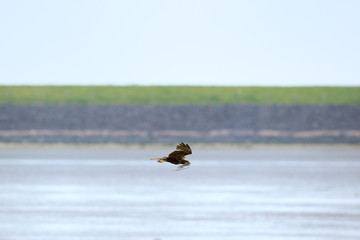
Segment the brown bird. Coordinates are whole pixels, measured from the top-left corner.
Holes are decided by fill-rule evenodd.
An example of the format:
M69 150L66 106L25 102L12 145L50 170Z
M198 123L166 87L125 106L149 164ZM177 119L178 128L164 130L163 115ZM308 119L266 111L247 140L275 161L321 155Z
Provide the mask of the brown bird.
M149 160L158 160L159 163L167 162L178 165L179 164L181 164L182 165L178 167L177 170L180 170L186 166L190 166L190 162L184 158L187 155L192 154L192 151L189 145L182 142L176 146L176 150L171 153L167 156L160 158L152 158Z

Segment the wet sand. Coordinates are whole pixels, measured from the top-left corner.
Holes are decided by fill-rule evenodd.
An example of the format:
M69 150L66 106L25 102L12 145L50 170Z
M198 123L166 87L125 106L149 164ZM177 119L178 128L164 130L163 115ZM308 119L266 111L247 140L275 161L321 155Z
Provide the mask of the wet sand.
M192 163L191 168L181 171L172 171L177 167L166 163L160 164L147 158L160 157L168 153L166 149L125 150L106 149L98 150L85 149L79 150L50 149L44 150L20 149L0 150L0 239L8 240L83 239L172 239L248 239L252 240L291 239L321 240L326 239L360 239L360 151L355 149L342 150L316 149L301 150L272 148L263 150L230 149L222 150L197 150L188 158Z

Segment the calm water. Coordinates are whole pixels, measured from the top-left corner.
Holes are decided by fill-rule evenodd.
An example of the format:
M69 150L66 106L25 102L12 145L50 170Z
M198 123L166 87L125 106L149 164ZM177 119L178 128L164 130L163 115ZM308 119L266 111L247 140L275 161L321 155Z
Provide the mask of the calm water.
M191 168L181 171L172 171L177 167L166 163L160 164L147 158L166 156L166 150L72 150L0 150L0 240L64 239L68 240L77 239L89 240L94 239L153 239L161 240L190 239L248 239L252 240L293 239L309 240L336 239L360 239L360 151L272 150L250 150L196 151L189 159L192 163Z

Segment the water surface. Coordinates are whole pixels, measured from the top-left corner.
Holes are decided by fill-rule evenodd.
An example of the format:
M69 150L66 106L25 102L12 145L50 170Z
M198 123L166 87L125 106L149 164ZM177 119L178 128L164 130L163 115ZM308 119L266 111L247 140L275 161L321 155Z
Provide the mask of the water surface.
M174 171L176 166L166 163L160 164L147 158L160 157L168 153L162 150L0 150L0 239L12 240L63 239L71 240L80 239L88 240L99 239L177 239L248 239L252 240L291 239L313 240L330 239L360 239L360 151L352 150L345 151L337 150L279 150L197 150L188 158L192 163L191 168L181 171Z

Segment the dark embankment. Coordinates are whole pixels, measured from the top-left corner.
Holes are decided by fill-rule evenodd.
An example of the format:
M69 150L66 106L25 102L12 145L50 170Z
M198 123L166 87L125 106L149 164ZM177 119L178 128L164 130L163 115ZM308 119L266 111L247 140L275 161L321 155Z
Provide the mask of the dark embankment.
M211 143L360 143L360 105L338 105L334 106L324 105L307 106L299 105L294 106L280 105L197 105L172 106L166 105L11 105L5 104L0 106L0 142L18 142L51 143L59 142L70 143L175 143L181 141Z

